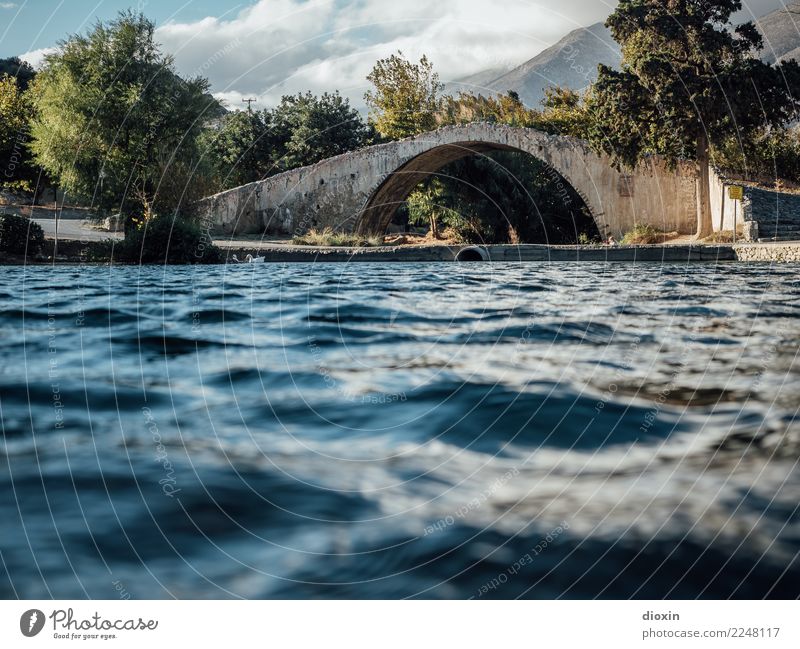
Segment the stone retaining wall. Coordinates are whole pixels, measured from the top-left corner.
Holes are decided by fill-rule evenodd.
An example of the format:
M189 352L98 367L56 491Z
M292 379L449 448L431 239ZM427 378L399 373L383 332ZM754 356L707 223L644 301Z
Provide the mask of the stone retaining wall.
M790 243L783 244L779 243L751 244L746 244L734 246L737 259L741 261L758 262L773 262L777 263L800 262L800 242L792 244Z

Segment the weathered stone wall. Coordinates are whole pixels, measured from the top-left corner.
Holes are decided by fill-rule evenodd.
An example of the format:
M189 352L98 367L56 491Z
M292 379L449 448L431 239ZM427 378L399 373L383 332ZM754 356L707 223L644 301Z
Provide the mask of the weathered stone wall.
M639 223L649 224L661 230L693 233L696 221L696 187L693 167L685 163L670 171L659 159L651 158L630 173L615 170L608 156L595 154L585 142L572 138L548 135L534 130L482 123L448 127L401 141L378 145L325 160L315 165L294 170L213 196L206 200L206 210L222 233L253 233L298 234L313 228L329 227L346 231L383 232L397 206L420 179L455 159L494 150L520 150L539 158L574 187L592 213L602 234L620 236Z
M737 230L741 232L746 219L745 214L749 214L749 199L746 194L744 200L737 203L728 197L728 186L737 183L726 178L719 172L712 168L710 172L710 193L711 203L712 225L715 232L733 230L734 216L736 216Z

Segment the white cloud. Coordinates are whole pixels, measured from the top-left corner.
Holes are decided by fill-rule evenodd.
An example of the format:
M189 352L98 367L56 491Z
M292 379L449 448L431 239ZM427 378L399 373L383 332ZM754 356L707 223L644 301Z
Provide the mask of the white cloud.
M6 2L0 2L0 9L6 10L10 10L18 7L18 3Z
M505 0L501 3L488 3L483 0L409 0L386 2L377 0L321 1L285 0L261 0L235 15L219 18L210 17L193 23L169 23L158 28L157 38L168 52L174 53L181 74L201 73L210 79L214 93L237 107L244 96L255 96L263 106L276 104L282 94L310 90L316 93L338 89L359 106L367 86L365 78L375 61L399 49L414 59L426 53L445 82L491 68L516 65L527 60L571 30L602 18L611 10L608 4L594 1L587 10L585 0L561 0L558 11L548 4L523 0Z
M54 47L44 48L31 51L21 55L19 58L27 62L32 66L37 69L40 67L43 62L46 55L53 53L58 49Z
M316 93L339 90L359 107L368 84L365 78L375 61L399 49L414 60L427 53L445 83L488 69L517 65L530 58L574 28L600 20L609 13L614 2L587 2L583 0L560 0L556 10L550 0L503 0L493 3L480 0L260 0L242 10L189 23L170 22L159 27L155 36L165 51L173 54L180 74L208 76L215 94L237 108L244 97L258 97L260 107L276 104L282 95L308 90ZM36 67L51 48L26 53L22 57Z

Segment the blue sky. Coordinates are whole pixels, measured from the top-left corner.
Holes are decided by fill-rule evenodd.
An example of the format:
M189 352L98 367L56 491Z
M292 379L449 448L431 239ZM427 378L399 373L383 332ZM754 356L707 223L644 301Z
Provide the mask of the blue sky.
M146 14L159 23L169 20L186 21L198 20L206 16L220 14L228 9L249 4L244 0L235 1L231 0L186 0L174 2L167 0L16 0L12 2L0 2L0 54L4 56L17 55L28 51L52 46L67 34L82 31L97 19L107 19L115 16L119 10L141 7Z
M179 73L190 76L200 74L210 80L213 92L231 106L240 106L243 97L257 97L260 105L273 105L284 94L308 90L318 93L338 89L358 106L366 88L365 77L375 60L400 49L409 57L429 56L444 81L451 81L489 69L508 69L531 58L572 30L602 20L613 10L616 0L397 0L89 0L0 0L0 56L20 55L37 65L45 52L69 34L86 31L96 20L113 18L121 9L139 8L159 25L156 36L165 51L174 55ZM745 0L747 18L781 6L781 0Z

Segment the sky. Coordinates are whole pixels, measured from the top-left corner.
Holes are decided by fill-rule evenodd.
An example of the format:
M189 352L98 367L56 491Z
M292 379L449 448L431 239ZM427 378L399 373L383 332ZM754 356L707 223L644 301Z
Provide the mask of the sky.
M84 32L97 20L107 20L126 8L140 9L158 25L156 36L164 51L174 55L178 72L185 76L202 75L210 80L213 93L231 108L240 107L242 98L255 97L261 107L276 105L282 95L308 90L317 93L338 89L358 107L367 86L365 78L375 61L398 50L415 59L426 53L445 83L489 69L513 67L531 58L574 29L604 20L616 4L613 0L361 0L17 0L13 2L0 0L0 56L20 55L35 65L62 39L72 33ZM744 18L758 16L784 5L782 0L745 0Z

